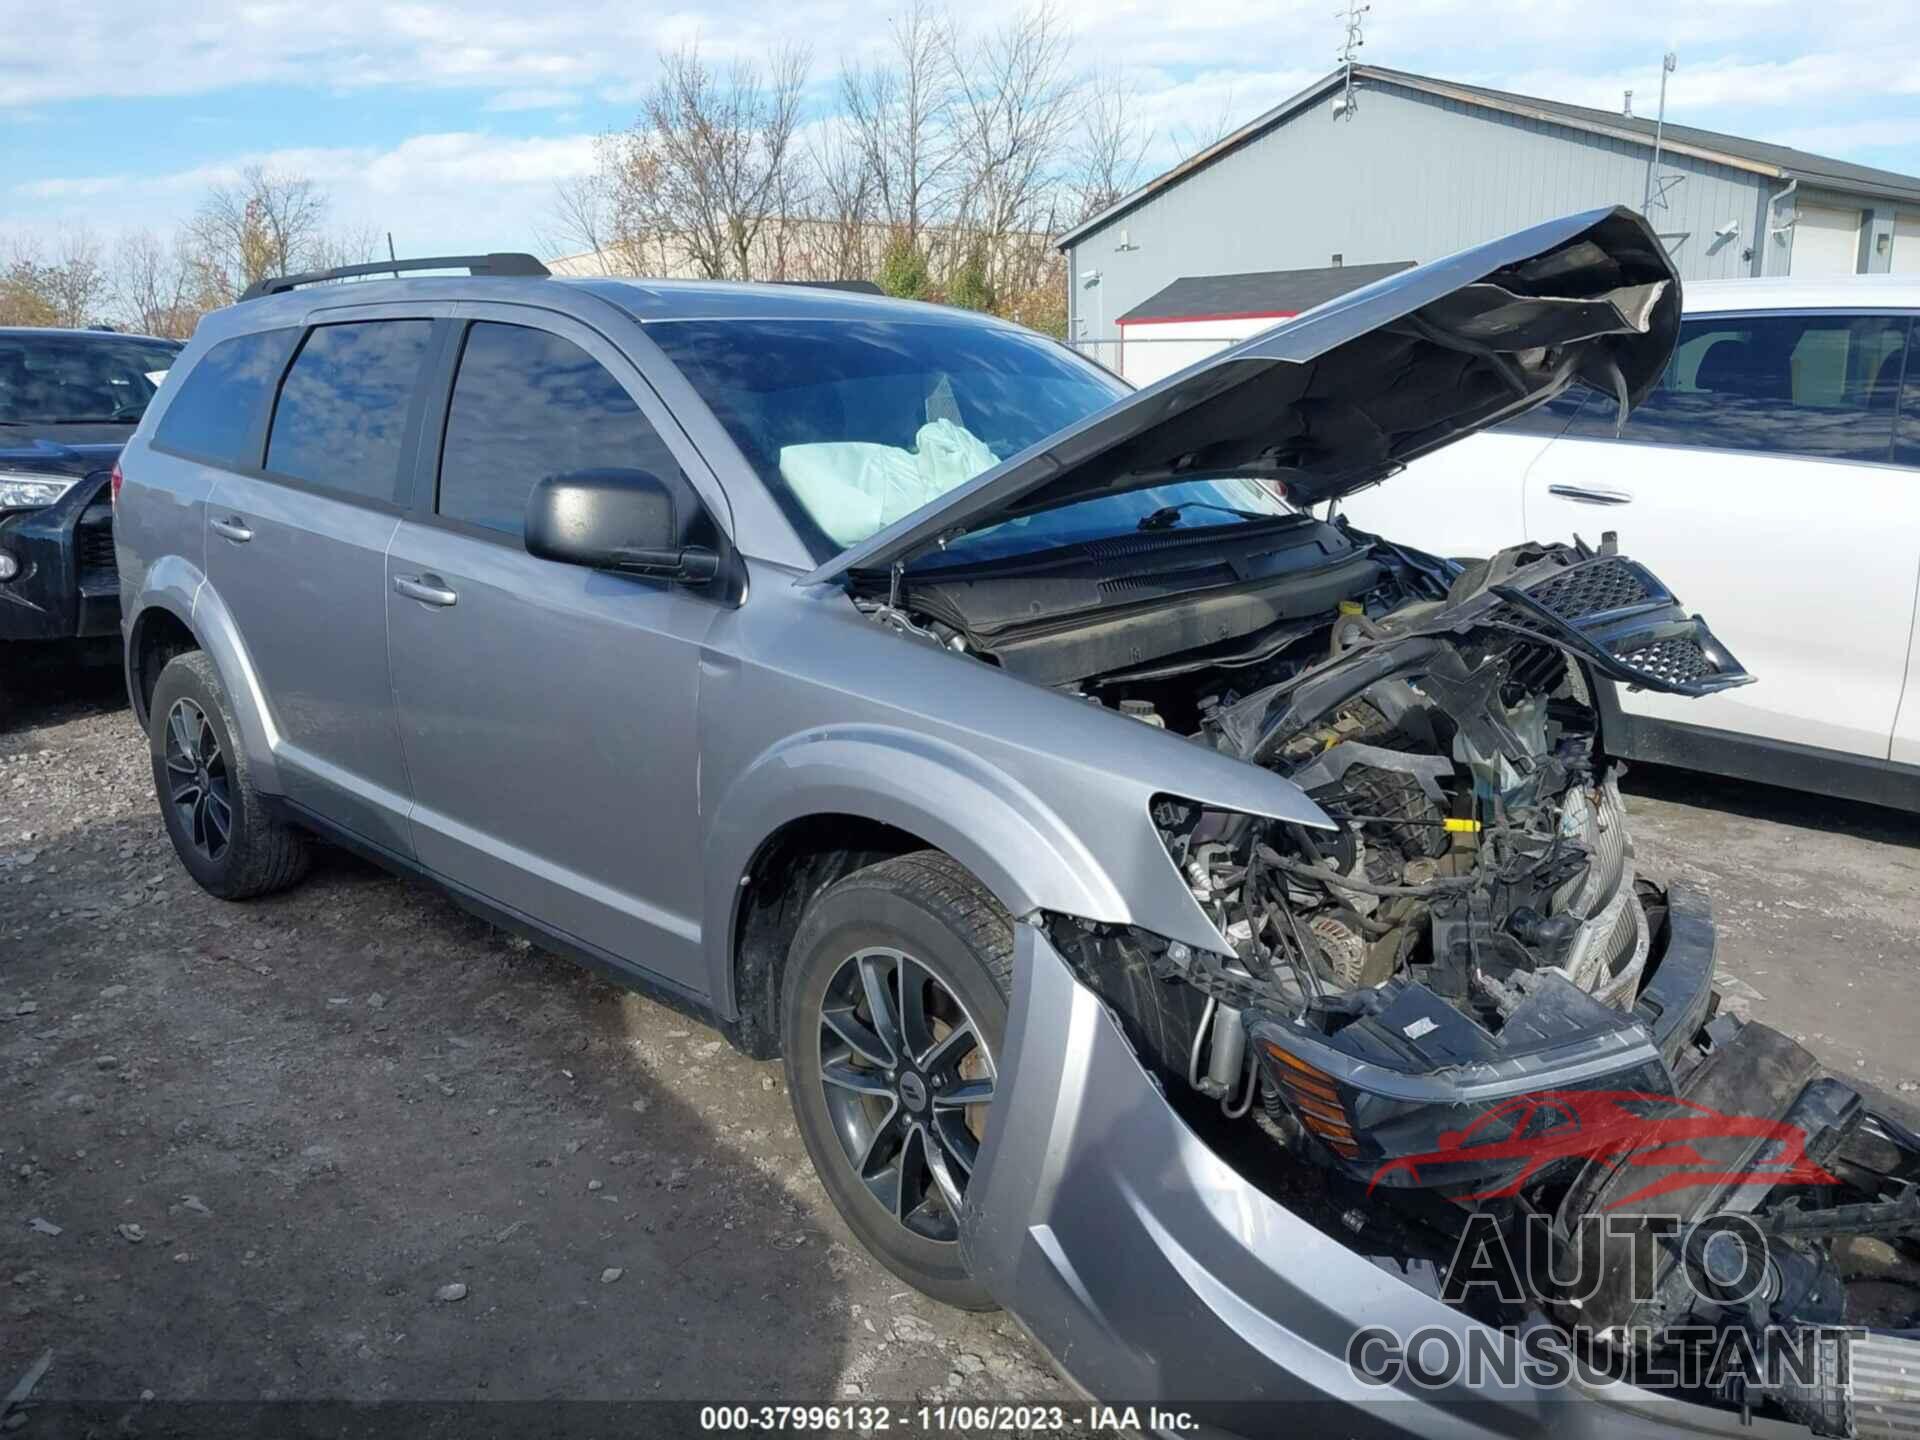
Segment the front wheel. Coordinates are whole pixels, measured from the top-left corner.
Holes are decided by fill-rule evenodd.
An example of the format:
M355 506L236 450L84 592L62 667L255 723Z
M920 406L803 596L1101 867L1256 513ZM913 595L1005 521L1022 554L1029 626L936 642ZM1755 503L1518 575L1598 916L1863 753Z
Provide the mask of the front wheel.
M801 1133L823 1183L849 1227L874 1256L911 1285L938 1300L966 1309L991 1309L994 1301L968 1272L960 1252L958 1227L997 1083L996 1062L1005 1038L1013 946L1011 923L1002 908L965 869L940 852L922 851L866 867L828 888L806 912L790 949L783 992L783 1034L787 1079Z

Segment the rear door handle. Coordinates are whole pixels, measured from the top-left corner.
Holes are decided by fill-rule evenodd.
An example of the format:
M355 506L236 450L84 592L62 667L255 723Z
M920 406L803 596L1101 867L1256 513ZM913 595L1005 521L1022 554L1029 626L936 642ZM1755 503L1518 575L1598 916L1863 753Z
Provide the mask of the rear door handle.
M210 528L223 537L236 543L245 543L253 539L253 532L240 516L235 515L224 518L210 518Z
M1549 494L1585 504L1609 506L1630 504L1634 498L1631 492L1613 489L1562 484L1555 484L1547 486Z
M429 605L441 607L451 607L457 603L457 593L449 588L440 577L430 574L416 575L395 575L392 580L393 589L401 595Z

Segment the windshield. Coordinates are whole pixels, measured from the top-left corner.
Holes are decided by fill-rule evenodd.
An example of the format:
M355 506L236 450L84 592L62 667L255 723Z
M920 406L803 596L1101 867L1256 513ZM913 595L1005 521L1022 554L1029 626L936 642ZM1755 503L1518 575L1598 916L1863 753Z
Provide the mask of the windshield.
M181 348L168 342L111 335L50 332L42 334L16 331L0 333L0 423L12 425L79 423L136 424Z
M820 561L868 537L1023 449L1126 395L1125 384L1045 338L1001 327L941 321L768 320L652 321L645 331L681 370L789 514Z

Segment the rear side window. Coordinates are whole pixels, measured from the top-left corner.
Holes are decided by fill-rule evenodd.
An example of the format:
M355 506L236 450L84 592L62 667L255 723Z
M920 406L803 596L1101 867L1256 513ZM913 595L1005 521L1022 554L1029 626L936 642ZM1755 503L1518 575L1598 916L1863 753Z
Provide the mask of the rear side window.
M1683 323L1678 345L1659 384L1630 419L1620 438L1643 443L1771 452L1821 458L1885 462L1892 458L1893 427L1905 364L1909 321L1905 316L1779 315L1754 317L1703 316ZM1590 406L1578 417L1572 433L1612 436L1611 406Z
M452 394L440 468L438 513L447 518L516 536L523 535L526 504L533 485L546 476L577 470L606 468L643 469L667 479L679 468L664 443L614 376L580 347L559 336L532 328L478 321L469 329Z
M299 333L296 327L238 336L212 346L180 381L180 389L167 406L153 437L157 447L230 468L254 469L260 462L261 421L272 392Z
M392 503L397 499L406 422L429 346L433 322L423 319L358 322L316 327L309 334L285 379L274 414L266 458L269 471L354 497Z

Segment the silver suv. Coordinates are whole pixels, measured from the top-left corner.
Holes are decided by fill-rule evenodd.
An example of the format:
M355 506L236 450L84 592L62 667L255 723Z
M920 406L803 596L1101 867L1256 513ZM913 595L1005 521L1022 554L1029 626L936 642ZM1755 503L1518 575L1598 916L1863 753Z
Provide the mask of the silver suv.
M296 883L317 836L430 880L489 917L710 1021L749 1055L784 1058L799 1129L846 1224L884 1265L944 1302L1011 1308L1087 1392L1127 1401L1406 1400L1370 1419L1516 1432L1547 1422L1539 1387L1354 1370L1355 1333L1481 1335L1511 1315L1444 1293L1445 1257L1465 1216L1581 1212L1623 1199L1566 1133L1548 1165L1494 1142L1572 1111L1536 1098L1573 1088L1665 1098L1722 1094L1796 1117L1812 1058L1765 1026L1709 1025L1713 934L1701 898L1640 876L1598 730L1596 695L1616 683L1697 696L1750 678L1656 578L1607 544L1525 545L1465 565L1342 524L1337 501L1442 445L1585 383L1630 408L1659 378L1676 336L1680 290L1657 237L1625 210L1554 222L1367 287L1139 393L1051 341L987 317L836 289L549 278L526 256L418 262L469 276L361 279L390 265L279 280L205 321L123 455L117 522L128 682L178 856L209 892L238 901ZM1644 1321L1635 1290L1543 1312L1565 1328ZM1797 1120L1827 1140L1859 1121L1858 1097Z

